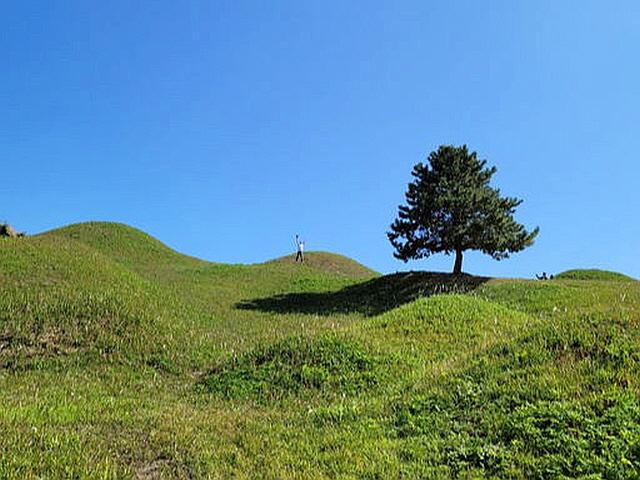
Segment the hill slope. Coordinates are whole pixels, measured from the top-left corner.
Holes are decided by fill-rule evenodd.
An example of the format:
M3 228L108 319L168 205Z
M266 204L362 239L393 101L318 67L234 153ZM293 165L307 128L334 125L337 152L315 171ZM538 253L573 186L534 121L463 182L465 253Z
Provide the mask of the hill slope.
M167 345L184 340L199 330L193 323L211 322L218 310L220 298L229 301L236 296L238 300L265 287L264 293L283 290L339 287L372 272L356 263L338 255L311 253L306 265L293 265L283 259L256 266L214 264L178 253L145 233L123 224L99 222L89 222L56 229L36 236L17 239L4 239L0 245L0 281L0 335L3 347L0 351L0 360L13 363L18 352L24 358L34 358L54 352L74 352L91 348L100 352L160 354L154 346L163 345L162 352L176 358L181 352L168 352Z
M351 259L344 256L326 252L309 252L305 254L305 266L332 274L339 275L354 279L368 279L380 274ZM288 255L271 261L266 263L274 263L295 264L295 255Z
M0 352L0 366L20 362L23 366L63 353L102 355L111 354L148 358L165 354L177 331L185 329L191 322L187 319L202 315L160 285L150 282L120 263L84 244L67 238L51 235L43 235L37 237L3 240L0 244L0 335L2 341ZM176 323L175 318L182 318L182 323Z
M124 224L107 222L87 222L71 225L43 233L41 237L59 237L69 239L88 246L110 258L129 267L140 268L165 264L178 265L192 265L202 263L202 261L176 252L153 237L137 229Z
M290 256L257 265L222 265L183 256L138 230L119 224L89 223L67 227L30 238L0 240L0 478L623 478L637 478L640 473L640 283L614 276L575 280L576 275L543 282L412 272L382 276L346 258L326 253L310 253L306 265L294 264Z
M559 273L556 277L562 279L585 280L619 281L635 281L633 278L618 272L596 269L574 269Z

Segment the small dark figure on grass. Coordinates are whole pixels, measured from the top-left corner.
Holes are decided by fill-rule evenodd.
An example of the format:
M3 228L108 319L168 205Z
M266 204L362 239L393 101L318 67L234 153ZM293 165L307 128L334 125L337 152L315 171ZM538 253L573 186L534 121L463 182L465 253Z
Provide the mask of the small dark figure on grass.
M547 273L543 271L541 275L536 274L536 279L539 280L550 280L554 279L554 275L547 275Z
M5 222L4 223L0 223L0 237L7 237L11 238L22 237L26 236L26 233L17 231L9 224Z

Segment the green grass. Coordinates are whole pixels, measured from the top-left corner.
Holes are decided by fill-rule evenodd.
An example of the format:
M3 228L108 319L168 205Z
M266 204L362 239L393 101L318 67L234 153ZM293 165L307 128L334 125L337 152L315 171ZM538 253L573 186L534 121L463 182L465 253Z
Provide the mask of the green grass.
M634 279L621 273L597 269L573 269L558 274L556 278L562 279L585 280L619 281L633 281Z
M228 398L239 398L252 397L265 403L286 394L301 393L305 390L321 390L328 393L355 393L380 384L388 372L382 359L366 351L358 342L332 334L323 334L312 339L304 337L291 337L272 344L264 345L242 354L239 358L232 358L215 367L201 382L202 389Z
M181 255L136 229L118 224L86 223L26 238L0 240L0 478L538 478L626 479L640 477L640 283L618 274L574 270L545 282L413 272L382 276L345 257L321 252L309 252L305 265L295 264L291 256L256 265L217 265Z

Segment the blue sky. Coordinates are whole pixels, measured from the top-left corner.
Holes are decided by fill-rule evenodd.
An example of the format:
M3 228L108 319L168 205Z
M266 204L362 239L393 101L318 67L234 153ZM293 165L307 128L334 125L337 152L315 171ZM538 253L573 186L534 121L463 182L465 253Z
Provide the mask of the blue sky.
M279 1L81 1L4 2L0 16L0 217L31 233L85 220L116 220L141 228L180 251L214 261L240 263L258 262L290 252L295 232L306 238L309 248L344 253L382 272L406 269L450 270L454 258L439 255L407 264L394 259L385 233L404 197L412 166L441 144L467 144L499 169L493 183L507 194L524 198L516 217L528 227L541 226L535 246L500 263L480 254L467 254L463 269L477 274L525 277L577 267L609 268L640 277L640 233L638 187L640 183L640 2L572 1L399 1Z

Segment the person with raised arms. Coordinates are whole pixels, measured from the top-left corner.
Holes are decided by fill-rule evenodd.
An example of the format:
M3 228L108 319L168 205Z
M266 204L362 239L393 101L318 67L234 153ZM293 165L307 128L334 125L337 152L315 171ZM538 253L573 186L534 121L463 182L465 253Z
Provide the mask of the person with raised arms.
M296 262L301 261L299 262L304 263L304 248L305 242L298 237L300 236L296 234L295 239L295 243L297 250L295 261Z

